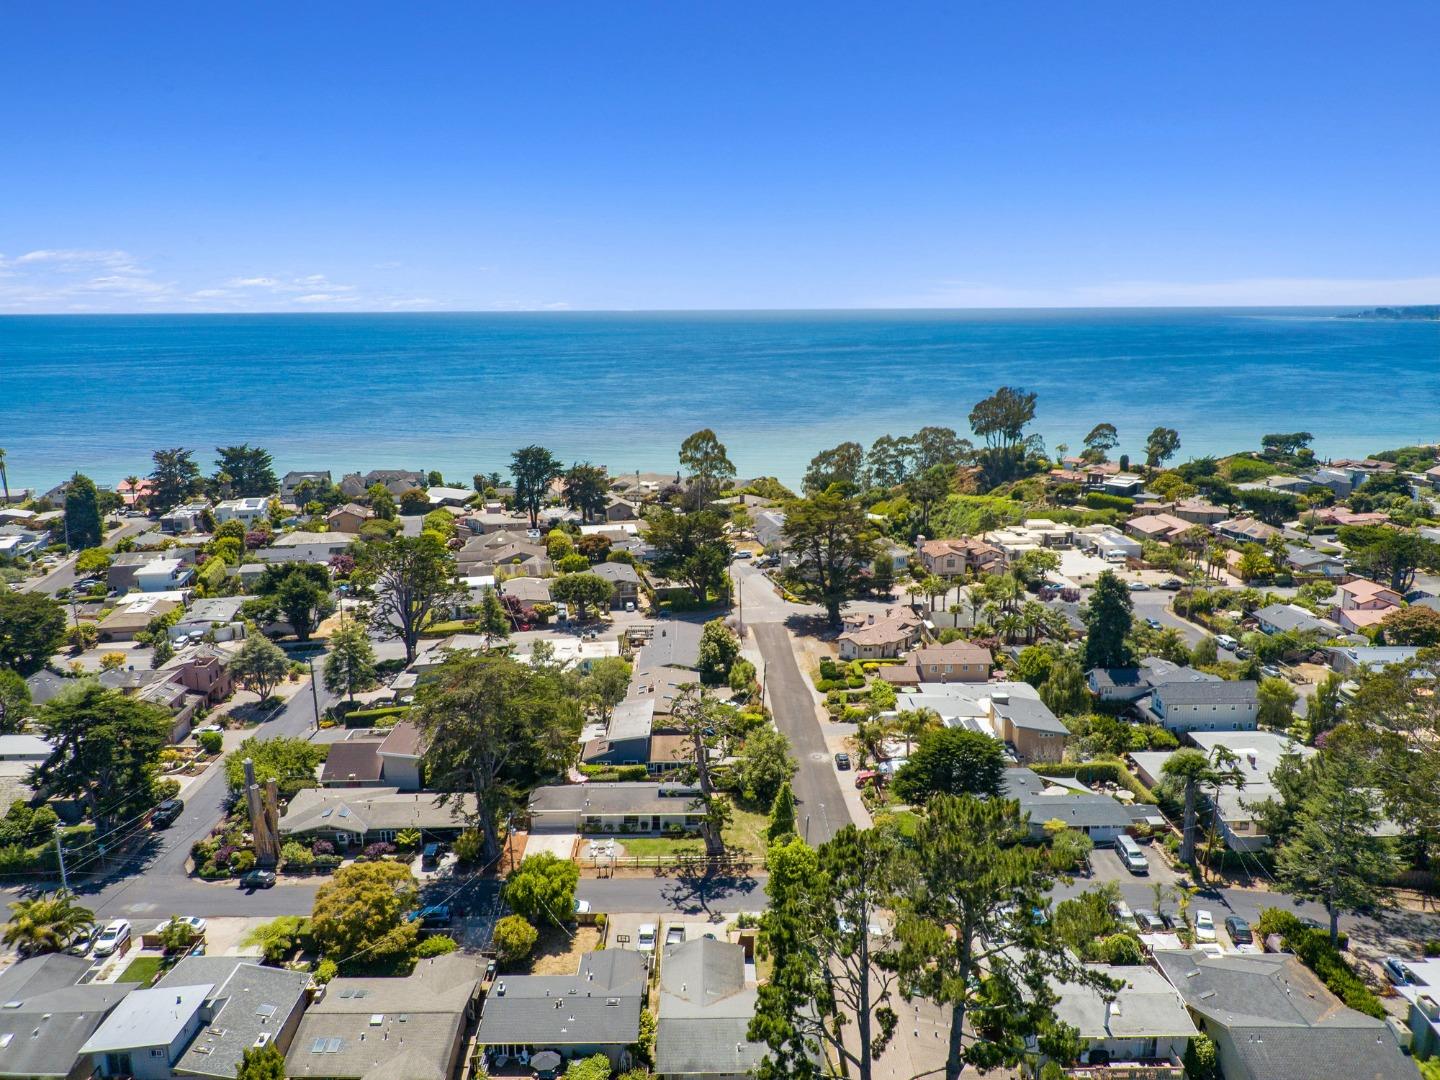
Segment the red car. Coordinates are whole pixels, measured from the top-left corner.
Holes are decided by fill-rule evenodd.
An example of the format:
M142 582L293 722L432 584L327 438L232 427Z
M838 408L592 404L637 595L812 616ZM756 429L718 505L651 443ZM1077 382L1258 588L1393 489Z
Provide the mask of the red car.
M858 789L862 788L868 783L873 781L878 786L883 786L886 780L886 775L873 770L861 770L855 774L855 787Z

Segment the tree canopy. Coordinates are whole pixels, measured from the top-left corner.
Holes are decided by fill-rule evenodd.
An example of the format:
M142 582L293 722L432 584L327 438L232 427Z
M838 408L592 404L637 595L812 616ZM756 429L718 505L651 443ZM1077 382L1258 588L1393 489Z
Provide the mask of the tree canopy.
M896 773L894 783L896 795L907 803L924 803L936 794L998 796L1001 792L1005 766L1004 749L998 740L989 735L960 728L943 727L927 731L920 737L918 746Z
M830 625L839 626L843 605L860 592L868 580L869 569L878 547L875 534L862 507L838 488L833 487L806 498L786 503L783 531L787 546L796 561L785 577L790 588L805 599L823 604Z
M414 660L421 631L434 613L468 599L468 593L455 581L455 559L434 536L423 534L417 537L397 536L391 540L369 544L352 579L370 595L369 620L372 629L384 636L399 638L405 647L407 663Z
M1133 662L1133 655L1127 641L1132 622L1133 605L1126 585L1111 571L1105 570L1098 577L1083 616L1087 629L1084 652L1085 669L1127 667Z
M338 964L353 960L381 963L409 955L418 941L420 922L405 918L418 901L418 888L409 867L398 862L372 861L340 867L330 882L321 886L315 898L311 924L312 933L323 955Z
M511 459L511 472L515 488L515 504L529 514L531 529L537 527L539 511L548 492L550 483L562 474L563 467L549 450L535 444L513 451Z
M216 448L216 486L228 488L228 497L250 498L268 496L279 492L280 484L274 469L272 455L262 448L242 444Z
M581 513L583 522L587 523L595 516L604 516L609 496L608 477L604 468L587 463L574 463L564 474L564 499L567 507Z
M679 458L681 468L688 474L690 483L689 502L692 507L703 507L718 497L723 488L734 480L736 471L728 456L727 448L718 438L713 430L707 428L695 432L686 438L680 447Z
M151 456L155 467L149 477L151 488L147 503L153 512L164 513L183 503L201 490L203 484L200 469L193 459L193 451L182 448L156 450Z
M532 923L547 923L559 927L572 918L580 871L573 861L561 859L549 852L525 856L504 886L504 898L512 910Z
M23 676L39 671L51 655L64 644L67 620L64 607L41 592L14 592L7 588L0 588L0 667L9 667Z
M665 507L655 507L646 514L644 537L654 550L653 566L658 573L689 586L697 604L704 604L711 594L721 592L732 549L725 533L725 517L709 509L682 514Z
M289 562L267 564L255 586L255 593L269 601L275 613L292 627L300 641L307 641L319 623L335 610L328 569L323 565L312 563Z
M99 501L99 493L94 482L84 475L76 473L66 485L64 515L66 541L71 550L78 550L97 547L103 542L103 524Z

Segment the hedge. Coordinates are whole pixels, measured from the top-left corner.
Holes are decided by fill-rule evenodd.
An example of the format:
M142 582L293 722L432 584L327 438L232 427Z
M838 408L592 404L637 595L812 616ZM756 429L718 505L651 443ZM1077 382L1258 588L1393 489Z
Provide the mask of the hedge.
M578 768L582 775L596 782L636 782L648 780L648 770L646 766L638 764L627 765L581 764Z
M1324 982L1327 988L1349 1007L1378 1019L1384 1019L1386 1015L1384 1007L1374 993L1363 983L1338 950L1330 944L1328 931L1305 927L1295 915L1281 909L1269 908L1262 911L1258 927L1263 935L1280 933L1287 947Z
M367 728L376 726L379 720L389 717L399 717L411 711L409 706L391 706L382 708L354 710L343 717L344 726L348 728Z
M1084 763L1034 763L1030 767L1036 774L1044 776L1073 778L1088 785L1098 782L1112 783L1124 787L1133 793L1138 801L1151 805L1159 805L1155 795L1136 778L1121 762L1113 760L1098 760Z

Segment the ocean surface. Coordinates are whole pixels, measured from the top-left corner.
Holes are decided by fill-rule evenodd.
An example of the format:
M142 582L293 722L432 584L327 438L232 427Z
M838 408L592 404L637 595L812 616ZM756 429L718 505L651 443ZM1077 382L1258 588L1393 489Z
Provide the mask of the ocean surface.
M329 468L336 473L384 467L438 470L465 483L477 471L504 470L514 447L541 442L566 461L602 462L614 472L673 470L680 441L697 428L715 428L741 475L772 474L793 485L819 449L937 423L967 433L971 405L1004 383L1038 392L1037 430L1050 446L1077 445L1095 422L1113 422L1132 456L1157 424L1177 428L1183 443L1178 459L1257 446L1264 432L1309 430L1321 456L1349 456L1403 444L1440 440L1440 323L1337 319L1330 310L1062 310L1057 311L75 316L0 316L0 447L5 448L11 486L47 488L78 469L104 484L149 471L152 449L189 446L208 470L214 446L245 441L271 449L278 469Z

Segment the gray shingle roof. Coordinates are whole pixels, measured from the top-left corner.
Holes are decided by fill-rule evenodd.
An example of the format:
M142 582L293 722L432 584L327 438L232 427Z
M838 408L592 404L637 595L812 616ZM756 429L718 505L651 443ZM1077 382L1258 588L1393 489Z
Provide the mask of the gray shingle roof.
M1213 681L1167 683L1157 687L1154 693L1166 706L1200 704L1253 704L1257 699L1258 685L1253 680Z
M396 788L368 787L351 789L302 789L289 803L280 822L280 833L287 835L317 830L331 830L360 833L384 829L442 829L459 827L477 811L474 794L460 795L443 804L436 793L399 793Z
M1107 795L1085 792L1045 794L1045 781L1031 770L1020 768L1006 769L1003 781L1005 797L1017 801L1023 814L1027 815L1032 825L1038 826L1049 820L1061 820L1069 827L1078 829L1097 828L1127 828L1147 812L1144 808L1128 806Z
M591 814L665 814L684 813L699 796L699 788L690 785L649 782L630 783L615 782L547 786L536 789L530 798L529 809L534 813L582 811Z
M158 989L193 982L212 982L215 987L209 998L219 1005L208 1023L203 1027L176 1063L176 1068L191 1074L234 1078L245 1050L255 1046L264 1035L274 1042L304 997L310 974L260 965L258 957L197 956L184 959L157 984Z
M667 619L655 622L653 638L639 651L636 662L636 668L641 670L654 667L669 667L693 670L698 665L699 645L704 625L677 619Z
M133 983L76 985L77 980L90 968L90 960L56 954L23 959L0 973L0 1000L6 1004L0 1013L0 1077L63 1077L69 1075L83 1046L107 1016L131 990L138 988Z
M992 703L996 713L1012 722L1018 728L1062 734L1068 734L1068 729L1041 700L1011 694L1008 701L1001 702L992 696Z
M579 1045L623 1046L637 1041L639 1029L639 1016L646 978L644 959L637 951L614 949L590 953L582 958L578 972L568 976L505 976L498 980L486 1000L476 1038L483 1045L521 1044L548 1047Z

